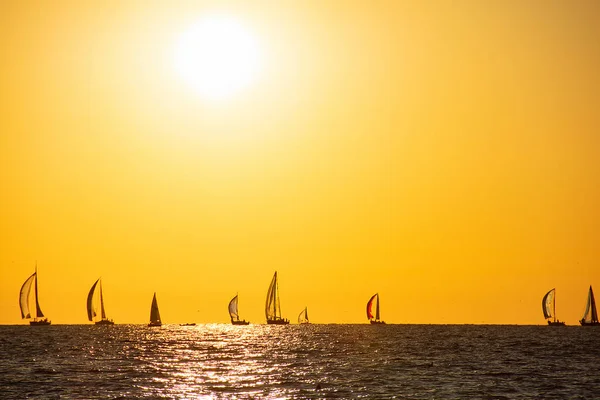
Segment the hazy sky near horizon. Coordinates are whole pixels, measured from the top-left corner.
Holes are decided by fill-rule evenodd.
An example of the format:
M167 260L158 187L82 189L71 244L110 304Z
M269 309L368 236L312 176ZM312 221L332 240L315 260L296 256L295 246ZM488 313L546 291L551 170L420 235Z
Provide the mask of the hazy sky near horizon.
M282 313L294 321L306 305L313 322L366 322L365 305L371 294L380 293L383 319L393 323L544 323L540 298L555 286L558 317L573 325L581 318L590 283L600 289L600 128L600 1L461 1L295 2L215 2L161 1L57 2L8 1L0 3L0 324L22 323L18 307L18 289L38 264L41 308L54 323L85 323L87 291L101 275L108 316L118 323L147 323L152 295L156 291L164 322L228 322L227 303L239 292L241 318L263 324L265 295L274 271L279 271ZM259 46L260 70L249 85L224 100L206 98L175 72L174 55L177 39L194 23L214 11L237 19Z

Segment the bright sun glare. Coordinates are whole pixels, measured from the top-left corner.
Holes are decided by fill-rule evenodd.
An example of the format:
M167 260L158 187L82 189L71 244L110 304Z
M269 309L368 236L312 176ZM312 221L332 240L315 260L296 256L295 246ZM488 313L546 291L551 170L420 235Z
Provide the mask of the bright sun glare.
M181 35L176 45L175 52L175 70L201 97L213 100L220 100L228 98L246 87L256 79L260 68L260 55L259 47L254 37L234 18L222 15L211 15L200 20Z

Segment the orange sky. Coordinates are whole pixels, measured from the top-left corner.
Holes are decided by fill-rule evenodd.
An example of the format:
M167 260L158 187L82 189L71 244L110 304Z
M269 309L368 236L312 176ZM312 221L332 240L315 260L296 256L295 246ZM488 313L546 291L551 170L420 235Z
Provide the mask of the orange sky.
M86 323L85 298L93 282L102 275L108 316L118 323L147 323L152 295L156 290L164 322L228 322L227 303L239 291L241 317L264 324L264 300L274 270L279 271L283 315L293 320L306 305L313 322L365 322L365 303L373 293L380 292L383 319L395 323L544 323L540 307L543 293L556 286L558 317L574 325L582 314L589 284L600 290L598 235L600 213L600 3L593 1L564 2L520 1L258 2L162 2L15 2L0 3L0 324L22 323L18 307L18 290L38 262L42 309L54 323ZM220 103L203 99L173 72L173 48L178 36L199 18L215 9L239 19L263 48L261 76L245 90Z

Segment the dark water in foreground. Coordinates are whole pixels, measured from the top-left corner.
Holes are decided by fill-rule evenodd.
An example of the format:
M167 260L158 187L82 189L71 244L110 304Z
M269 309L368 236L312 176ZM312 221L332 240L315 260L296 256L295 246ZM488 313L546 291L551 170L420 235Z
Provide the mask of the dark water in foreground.
M40 398L48 399L139 398L224 398L231 399L264 398L318 399L322 398L495 399L539 398L544 399L600 399L600 328L529 326L397 325L379 326L357 325L265 326L200 325L192 327L168 326L156 328L134 325L98 326L59 325L47 327L0 326L0 398L5 399Z

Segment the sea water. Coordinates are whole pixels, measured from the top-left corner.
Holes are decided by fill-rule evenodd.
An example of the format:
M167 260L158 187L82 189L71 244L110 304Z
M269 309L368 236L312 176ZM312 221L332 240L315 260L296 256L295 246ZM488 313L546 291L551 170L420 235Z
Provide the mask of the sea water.
M173 324L153 329L140 325L95 326L91 325L0 326L0 399L116 399L120 398L227 399L392 399L600 399L600 328L532 326L422 325L292 325L286 326L210 324L186 327Z

